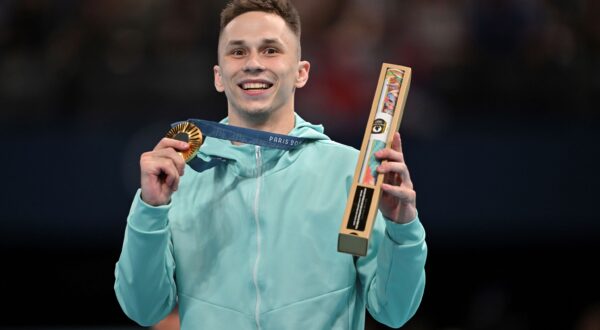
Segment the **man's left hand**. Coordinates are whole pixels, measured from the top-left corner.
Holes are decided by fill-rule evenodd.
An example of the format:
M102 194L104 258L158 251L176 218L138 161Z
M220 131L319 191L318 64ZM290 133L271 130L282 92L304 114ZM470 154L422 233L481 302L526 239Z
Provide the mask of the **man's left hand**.
M400 135L397 131L394 135L391 148L386 148L375 153L375 156L381 161L388 160L377 168L377 172L385 174L382 186L382 194L379 205L380 210L385 217L397 223L407 223L416 218L416 192L414 191L408 168L405 163L402 151Z

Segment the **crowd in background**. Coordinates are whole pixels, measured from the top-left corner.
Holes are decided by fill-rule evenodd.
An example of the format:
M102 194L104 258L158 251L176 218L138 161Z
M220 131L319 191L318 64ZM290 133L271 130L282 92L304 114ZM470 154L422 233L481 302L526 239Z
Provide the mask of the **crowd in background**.
M298 95L298 111L308 117L320 120L338 134L351 133L362 124L353 120L354 114L367 112L370 107L380 66L384 62L411 66L414 72L410 106L415 109L408 128L427 134L442 122L458 115L481 115L516 114L590 116L597 105L593 96L599 91L600 5L590 0L569 1L551 0L435 1L302 0L297 3L303 22L303 57L313 63L310 84ZM212 67L215 63L218 31L218 12L225 1L163 0L5 0L0 3L0 120L31 119L42 121L108 122L144 118L174 118L188 115L215 118L225 116L224 98L217 97L212 85Z

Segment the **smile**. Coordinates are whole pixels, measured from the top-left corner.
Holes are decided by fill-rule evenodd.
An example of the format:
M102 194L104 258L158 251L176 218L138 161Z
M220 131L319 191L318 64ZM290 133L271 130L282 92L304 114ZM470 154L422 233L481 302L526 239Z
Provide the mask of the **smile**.
M238 86L244 90L263 90L268 89L273 86L273 84L264 82L244 82L238 85Z

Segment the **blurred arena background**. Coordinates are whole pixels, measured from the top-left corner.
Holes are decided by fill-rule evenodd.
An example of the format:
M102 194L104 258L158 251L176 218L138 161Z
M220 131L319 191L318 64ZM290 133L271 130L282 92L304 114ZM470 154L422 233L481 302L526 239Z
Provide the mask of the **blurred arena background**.
M296 0L303 20L303 57L312 63L309 85L297 93L297 112L309 121L323 124L331 138L359 148L382 61L413 67L413 77L401 129L405 154L418 195L417 205L428 234L430 252L427 266L428 282L421 309L403 329L600 329L600 219L598 215L600 142L600 2L589 0L441 0ZM138 329L120 310L113 293L113 269L119 253L128 209L139 179L138 156L164 136L170 122L192 117L219 121L226 113L225 98L213 89L212 67L216 62L218 13L226 1L162 0L0 0L0 145L3 175L1 192L0 251L3 259L0 286L4 302L0 315L0 328L49 329ZM388 329L369 319L368 329Z

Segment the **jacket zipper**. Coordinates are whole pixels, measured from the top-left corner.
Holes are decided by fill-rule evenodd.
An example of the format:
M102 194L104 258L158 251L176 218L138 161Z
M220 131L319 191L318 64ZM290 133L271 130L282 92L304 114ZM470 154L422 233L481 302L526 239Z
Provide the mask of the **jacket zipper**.
M256 227L256 231L257 253L254 265L253 272L253 280L256 292L255 322L258 330L261 329L259 316L261 299L260 293L258 285L258 268L261 255L261 234L259 216L259 199L261 186L262 164L262 159L260 146L255 146L255 151L257 172L256 178L257 178L255 195L254 206L254 216Z

